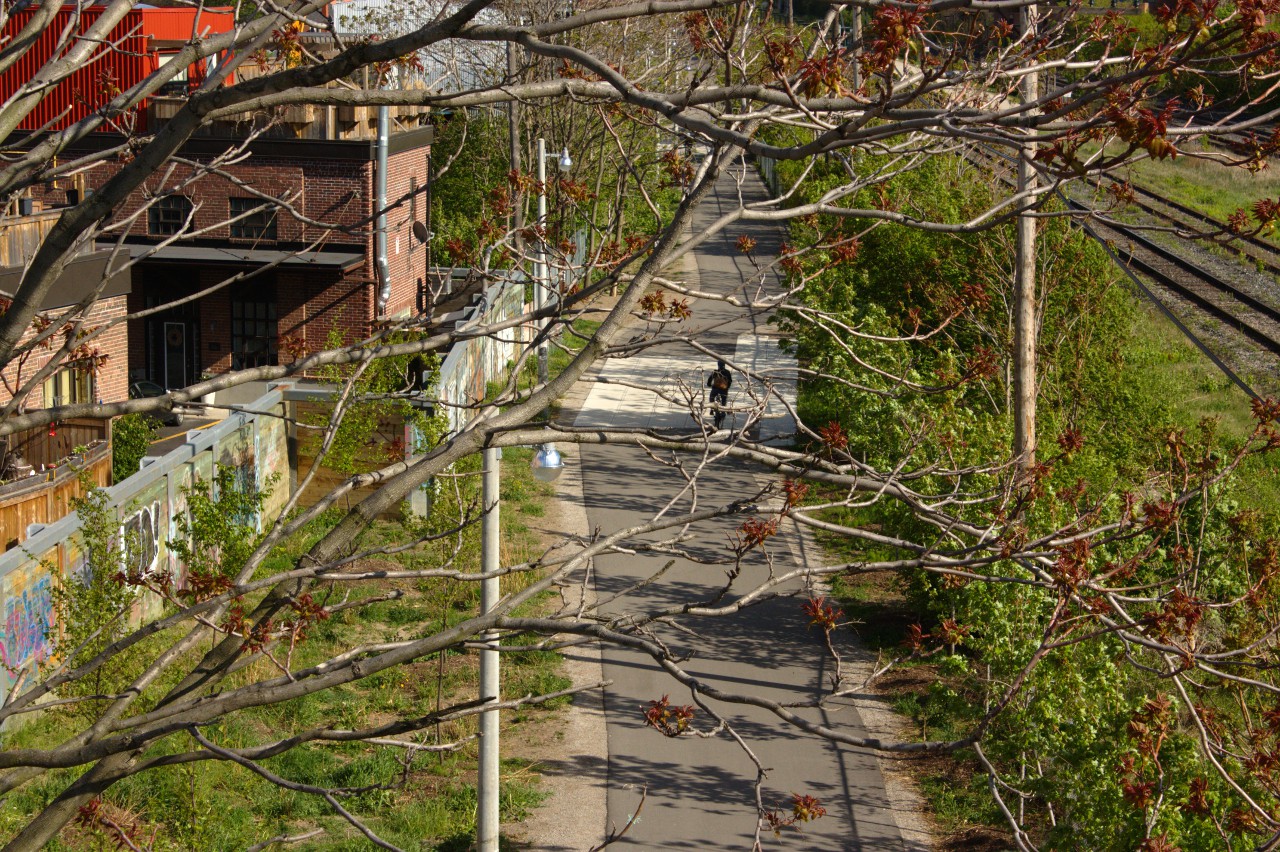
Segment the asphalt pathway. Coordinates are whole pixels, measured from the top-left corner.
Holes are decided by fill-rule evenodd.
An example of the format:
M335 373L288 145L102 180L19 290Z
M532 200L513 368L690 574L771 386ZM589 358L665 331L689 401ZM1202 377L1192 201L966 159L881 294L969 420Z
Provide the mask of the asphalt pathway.
M750 849L756 822L754 764L729 736L669 739L643 724L647 703L669 694L673 704L692 704L689 693L636 652L605 648L604 676L614 682L604 697L608 740L608 825L623 826L647 792L639 820L618 846L642 849ZM788 811L793 793L816 796L828 812L824 818L765 840L768 848L818 850L891 850L904 848L874 756L801 733L765 711L733 705L714 705L746 740L768 772L764 785L765 806ZM831 664L801 610L802 596L778 599L728 618L703 620L685 617L656 631L677 653L692 655L685 667L695 676L724 689L788 700L812 696L831 676ZM705 379L715 364L688 347L671 345L607 364L577 415L578 426L646 426L693 430L697 427L689 408L705 406ZM647 520L680 493L686 482L678 471L657 464L641 450L621 446L583 447L582 467L589 525L606 533ZM595 562L596 591L604 599L672 563L659 580L612 608L637 612L705 599L724 584L727 566L644 554L603 556ZM732 363L774 376L785 399L795 397L786 369L792 363L778 348L767 323L717 302L696 302L691 323L702 343ZM696 274L702 290L754 295L763 275L735 243L742 233L756 239L753 257L769 259L777 253L781 234L773 227L748 223L704 244L696 254ZM700 473L697 490L678 497L673 510L711 506L756 494L766 478L738 462L719 461ZM721 179L715 197L693 223L694 232L743 198L763 200L765 190L754 174L737 171ZM741 518L699 524L691 547L699 557L722 558ZM862 730L856 709L847 705L805 712L808 718L850 733ZM778 569L787 569L794 558L806 558L805 544L786 528L767 548ZM764 412L758 431L764 440L791 431L787 407L774 400ZM744 410L756 404L760 390L737 376L729 398L731 406ZM747 589L770 569L765 556L754 552L734 589ZM709 719L699 712L694 726L711 727ZM746 414L738 412L725 425L735 427Z

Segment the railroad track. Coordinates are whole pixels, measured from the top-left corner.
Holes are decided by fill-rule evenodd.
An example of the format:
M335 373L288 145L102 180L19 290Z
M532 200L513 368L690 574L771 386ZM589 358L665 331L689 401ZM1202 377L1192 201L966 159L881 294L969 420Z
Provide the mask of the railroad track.
M1160 220L1195 230L1201 233L1231 233L1230 227L1227 223L1149 190L1133 185L1129 185L1134 197L1130 205ZM1260 269L1280 277L1280 247L1251 235L1232 236L1230 248L1243 254ZM974 161L990 169L1009 183L1013 182L1012 159L1003 152L982 148L981 155L997 158L999 163ZM1097 189L1102 189L1101 180L1088 178L1088 184Z
M1107 244L1126 265L1187 300L1216 319L1233 328L1271 352L1280 355L1280 311L1205 270L1188 260L1149 240L1135 231L1125 227L1090 223L1081 226ZM1068 200L1068 206L1084 211L1084 206Z
M1134 228L1118 223L1087 222L1080 225L1085 231L1106 244L1122 263L1153 280L1158 285L1190 302L1202 311L1239 332L1271 353L1280 355L1280 309L1258 299L1196 263L1153 242ZM990 170L1000 179L1009 182L1013 180L1008 158L1001 152L985 151L970 158L971 162ZM1143 194L1158 204L1183 211L1210 226L1217 221L1144 189ZM1280 272L1280 252L1266 247L1271 255L1263 264L1276 263ZM1086 212L1087 206L1063 197L1069 208ZM1156 215L1171 218L1154 210L1148 210Z
M1231 233L1228 224L1149 190L1130 185L1134 198L1129 204L1156 218L1178 225L1189 227L1202 233ZM1254 236L1240 235L1233 238L1230 248L1244 255L1260 269L1280 277L1280 248ZM1092 186L1101 187L1098 182L1090 181Z

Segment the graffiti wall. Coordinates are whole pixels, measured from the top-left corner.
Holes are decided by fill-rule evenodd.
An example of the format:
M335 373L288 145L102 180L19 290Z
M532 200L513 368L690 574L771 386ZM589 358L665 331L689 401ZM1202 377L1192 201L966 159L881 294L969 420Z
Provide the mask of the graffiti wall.
M277 516L290 497L291 473L285 398L289 385L279 385L241 411L212 427L189 433L186 444L163 458L151 461L137 474L106 490L118 518L120 534L138 543L130 557L141 572L168 572L181 584L185 573L169 546L181 530L181 520L188 512L186 492L198 481L212 482L218 469L231 469L237 487L262 489L272 484L260 517L254 519L259 529ZM39 677L41 667L51 659L57 633L53 590L58 582L82 582L91 570L78 537L78 517L74 513L36 531L18 546L0 556L0 700ZM517 326L496 339L479 338L458 344L450 352L440 372L438 394L447 402L451 428L459 430L474 416L469 406L483 397L488 383L503 377L522 343L532 338L529 330ZM488 323L519 317L525 311L523 279L511 279L491 286L471 319ZM154 617L162 610L159 599L141 600L134 614L139 621ZM311 398L309 391L291 395L292 402Z
M455 344L441 365L435 393L445 403L451 431L460 431L474 415L476 411L468 407L484 397L488 383L500 379L505 373L509 363L516 358L521 343L533 337L531 332L518 327L492 337L478 337ZM485 292L483 301L466 321L487 324L501 322L521 315L524 311L524 279L520 277L496 283Z
M5 673L5 695L13 684L29 682L50 657L51 645L49 638L50 627L53 622L52 603L52 578L46 568L34 561L0 577L0 592L3 596L3 631L0 635L0 657Z
M120 538L135 543L126 556L144 573L170 572L180 584L184 570L170 551L169 542L175 539L187 509L187 491L198 481L212 481L217 468L230 468L238 487L253 488L275 481L261 518L254 519L259 527L275 517L288 499L288 451L282 390L274 389L248 407L248 412L235 414L210 429L189 433L187 444L146 466L137 474L106 490L118 518ZM77 516L72 514L40 530L14 549L0 555L0 615L0 702L15 689L32 682L52 656L57 629L53 597L54 583L83 581L91 570L80 542ZM141 600L134 617L142 621L161 612L161 600Z

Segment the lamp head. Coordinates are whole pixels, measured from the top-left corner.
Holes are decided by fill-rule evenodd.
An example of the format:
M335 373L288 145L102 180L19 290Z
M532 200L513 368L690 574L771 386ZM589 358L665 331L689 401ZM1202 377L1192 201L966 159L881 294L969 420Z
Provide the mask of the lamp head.
M544 482L551 482L558 478L564 467L562 456L555 448L553 444L544 444L535 452L530 464L532 473L535 479Z
M571 169L573 162L568 151L566 145L563 149L558 161L559 167L562 172L567 172Z

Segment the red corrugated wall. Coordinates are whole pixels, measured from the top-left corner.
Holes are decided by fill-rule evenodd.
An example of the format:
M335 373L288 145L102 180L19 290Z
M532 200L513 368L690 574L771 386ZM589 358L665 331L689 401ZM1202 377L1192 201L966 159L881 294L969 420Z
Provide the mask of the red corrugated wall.
M161 60L151 42L152 38L180 41L190 40L196 12L192 9L149 8L131 10L109 35L114 47L104 46L94 54L94 59L78 68L43 95L40 102L17 127L24 130L63 129L86 117L121 91L130 88L158 68ZM11 68L0 76L0 97L8 99L37 74L54 54L62 34L74 19L75 7L63 7L52 24L41 32L32 48ZM232 13L205 11L200 15L199 30L210 34L229 30L234 24ZM29 20L33 11L23 10L13 14L0 33L6 41L13 38ZM84 33L102 13L101 7L90 7L82 12L76 25L76 33ZM134 111L136 130L146 130L146 102ZM204 67L190 68L189 79L194 84L204 77ZM102 130L119 130L123 128L103 126Z
M180 41L189 41L194 35L213 34L230 31L234 25L234 11L217 11L206 9L199 12L198 26L193 26L197 18L197 10L189 8L149 8L141 10L144 16L144 27L147 34L158 39Z

